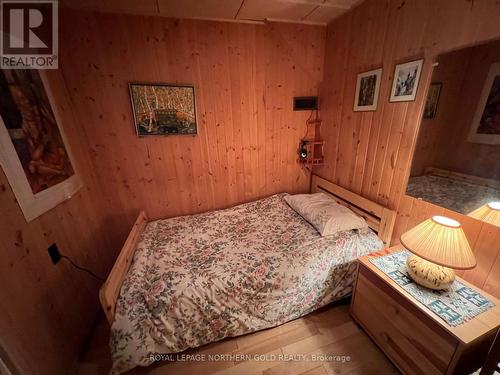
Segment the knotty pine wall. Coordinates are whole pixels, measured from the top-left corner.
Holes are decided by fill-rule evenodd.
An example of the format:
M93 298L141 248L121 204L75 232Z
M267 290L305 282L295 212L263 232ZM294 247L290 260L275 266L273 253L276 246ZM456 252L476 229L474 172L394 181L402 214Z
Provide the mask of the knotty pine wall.
M122 240L122 236L117 236L117 228L113 223L119 221L121 215L111 211L101 194L100 182L92 168L83 129L77 124L60 71L48 71L51 90L56 98L55 111L60 114L60 124L64 129L74 156L74 163L85 186L69 200L61 204L28 224L25 220L6 177L0 167L0 356L9 364L13 364L20 374L68 374L82 340L89 331L98 310L97 292L101 282L69 266L63 259L56 267L52 265L46 248L52 243L57 243L61 252L70 257L77 263L91 268L98 274L105 276L116 254L117 244Z
M427 87L431 78L431 62L437 54L499 37L500 2L493 0L476 1L458 0L366 0L358 6L328 25L325 58L325 72L322 87L322 110L324 122L322 132L327 143L326 152L326 165L317 169L319 175L398 211L398 215L393 242L397 242L401 233L434 214L444 213L461 220L478 259L478 267L463 274L466 279L500 297L500 230L496 228L412 198L404 194L409 173ZM415 102L393 103L388 102L395 64L423 57L425 62ZM357 73L380 67L384 69L382 78L378 108L375 112L352 112Z
M62 118L61 122L74 152L84 187L75 197L28 224L24 220L5 175L0 171L0 232L2 256L0 260L0 348L23 374L67 374L77 354L78 347L96 316L98 309L97 290L100 285L89 276L73 269L63 262L53 267L47 254L47 248L53 241L59 245L61 252L104 276L108 273L139 210L144 208L152 218L175 216L225 207L283 191L306 192L309 186L309 177L296 163L298 143L306 130L305 125L309 113L292 111L292 96L317 95L323 74L326 27L272 23L264 25L179 20L68 11L61 9L59 19L60 69L48 73ZM127 86L129 82L189 83L195 85L199 135L143 138L136 138Z
M264 25L183 20L137 16L90 13L82 15L68 11L61 18L61 66L79 124L84 129L94 171L103 184L102 195L111 203L114 211L127 213L127 229L138 209L145 209L151 218L167 217L221 208L283 191L298 192L308 190L310 176L296 163L299 138L304 136L309 112L292 112L292 97L302 95L317 95L323 74L325 27L276 23ZM190 83L195 85L198 127L198 136L136 137L128 90L128 82Z

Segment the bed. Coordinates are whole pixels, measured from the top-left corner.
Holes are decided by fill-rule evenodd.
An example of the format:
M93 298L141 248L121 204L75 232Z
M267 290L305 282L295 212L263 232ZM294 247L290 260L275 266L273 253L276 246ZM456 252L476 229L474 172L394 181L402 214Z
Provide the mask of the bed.
M468 214L478 208L487 203L500 200L500 182L481 178L474 176L432 167L427 167L422 176L413 176L409 178L407 190L407 194L413 197L424 200L445 208L464 214Z
M395 218L394 212L319 177L313 175L311 192L326 192L338 202L364 217L370 228L340 232L336 235L323 237L285 202L284 193L223 210L148 222L145 212L141 212L106 282L100 290L100 299L111 326L112 373L120 373L137 366L147 366L153 362L156 354L176 353L208 343L276 326L297 318L351 293L357 258L371 252L379 250L390 240Z

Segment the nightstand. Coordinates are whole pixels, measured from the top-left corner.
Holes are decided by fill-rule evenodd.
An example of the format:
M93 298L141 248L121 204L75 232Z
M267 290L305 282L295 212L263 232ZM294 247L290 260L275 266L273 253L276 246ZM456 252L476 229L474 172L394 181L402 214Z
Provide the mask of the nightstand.
M401 287L369 261L370 258L401 250L402 246L397 246L360 258L351 304L351 315L354 319L398 368L405 374L469 374L478 368L483 364L500 325L500 301L492 296L457 277L464 284L478 291L496 305L496 306L457 326L451 326L415 299Z

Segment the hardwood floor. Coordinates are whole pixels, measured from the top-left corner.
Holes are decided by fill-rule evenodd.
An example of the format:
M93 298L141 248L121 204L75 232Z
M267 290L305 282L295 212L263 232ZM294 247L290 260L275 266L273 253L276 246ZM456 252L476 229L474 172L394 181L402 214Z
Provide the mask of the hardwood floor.
M193 355L217 355L226 354L241 357L249 354L253 360L245 361L207 361L199 362L189 361L161 362L146 368L137 368L127 373L129 375L204 374L251 374L272 375L305 374L310 375L333 374L400 374L397 370L369 338L354 322L349 315L349 300L344 300L321 309L304 317L278 327L235 338L231 338L182 353ZM77 369L77 375L95 375L108 374L111 363L108 344L109 340L109 326L103 316L97 325L86 351L82 356ZM328 360L325 356L344 356L344 361Z

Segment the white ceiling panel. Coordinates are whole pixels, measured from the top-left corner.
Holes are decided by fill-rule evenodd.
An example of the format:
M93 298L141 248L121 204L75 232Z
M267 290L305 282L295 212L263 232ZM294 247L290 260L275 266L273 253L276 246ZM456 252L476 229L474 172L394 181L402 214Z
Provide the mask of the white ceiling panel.
M323 2L322 0L322 5L328 7L334 7L346 9L346 10L349 9L362 1L363 0L324 0Z
M274 0L245 0L237 16L238 19L253 20L275 19L284 20L300 21L316 8L316 5L307 2Z
M356 3L360 1L358 0L277 0L280 1L292 3L307 4L312 4L320 6L333 7L345 9L349 9L351 7Z
M345 9L333 7L324 6L320 6L315 9L306 17L302 20L317 23L322 23L326 24L335 18L348 11Z
M242 0L158 0L158 4L160 15L164 16L182 18L205 18L228 19L234 19L242 3Z
M73 8L84 9L115 13L128 13L181 18L199 18L237 21L242 22L248 20L256 21L271 20L278 20L287 22L327 24L344 12L361 2L363 0L59 0L60 6Z
M157 0L143 0L139 1L135 0L59 0L59 5L64 7L94 10L103 12L120 13L128 13L150 15L158 14Z

